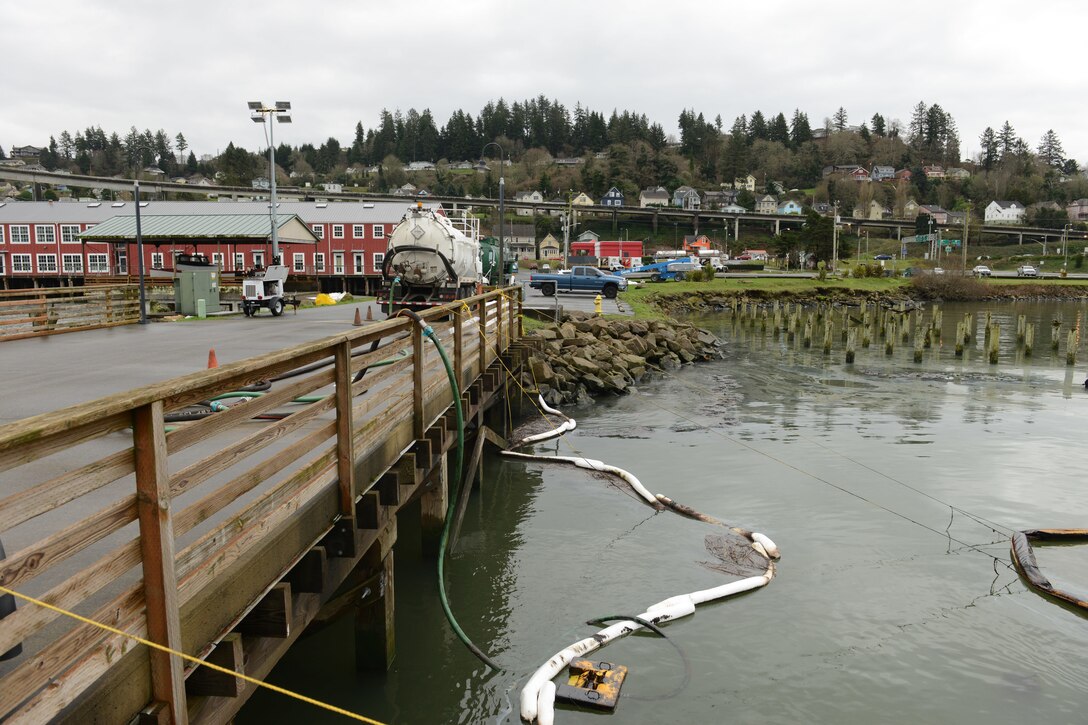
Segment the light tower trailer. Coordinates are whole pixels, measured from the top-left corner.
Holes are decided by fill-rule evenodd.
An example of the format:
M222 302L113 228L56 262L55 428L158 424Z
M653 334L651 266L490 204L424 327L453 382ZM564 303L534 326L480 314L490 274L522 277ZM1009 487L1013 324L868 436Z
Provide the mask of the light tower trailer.
M274 317L282 315L286 303L284 285L288 275L288 268L284 265L276 263L279 259L274 259L272 264L265 268L257 267L247 271L242 283L242 309L245 316L250 317L257 313L262 307L268 309Z

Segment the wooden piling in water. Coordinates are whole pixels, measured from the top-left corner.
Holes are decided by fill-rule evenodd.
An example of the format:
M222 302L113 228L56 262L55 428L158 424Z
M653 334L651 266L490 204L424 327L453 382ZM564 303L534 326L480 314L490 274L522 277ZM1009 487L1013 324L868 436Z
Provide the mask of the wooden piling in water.
M1051 347L1052 351L1057 352L1059 348L1059 343L1061 322L1057 320L1054 320L1051 325Z
M957 329L955 341L955 357L962 357L964 350L964 344L966 336L964 329L966 322L959 322L957 325Z
M1076 330L1069 330L1067 337L1067 345L1066 362L1067 366L1072 366L1076 364L1077 346Z
M810 348L812 343L813 327L813 321L811 313L805 321L803 332L802 343L805 348Z
M1026 326L1024 345L1024 353L1026 357L1030 357L1033 351L1036 325L1033 323Z
M889 322L886 328L884 328L885 348L885 355L892 355L894 351L894 345L896 337L895 334L894 329L887 329L890 328L894 328L894 323Z
M1020 314L1017 318L1017 344L1022 346L1025 342L1026 330L1026 315Z
M832 344L833 326L830 316L825 320L824 327L824 332L823 351L825 355L830 355Z
M846 346L845 360L847 364L853 364L855 359L855 352L857 341L857 329L848 331Z
M990 364L997 364L999 359L999 351L1000 329L999 325L995 324L991 324L987 326L987 334L986 338L989 352L988 356ZM987 316L989 319L989 312Z

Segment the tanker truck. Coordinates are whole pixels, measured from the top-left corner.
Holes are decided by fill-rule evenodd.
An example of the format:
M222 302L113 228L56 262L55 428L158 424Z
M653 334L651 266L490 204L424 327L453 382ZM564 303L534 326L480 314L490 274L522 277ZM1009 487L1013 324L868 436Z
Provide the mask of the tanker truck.
M405 308L418 311L474 295L480 284L486 283L482 268L479 241L457 229L449 219L433 209L424 209L421 202L409 210L390 235L382 268L383 286L378 298L381 310L389 315Z

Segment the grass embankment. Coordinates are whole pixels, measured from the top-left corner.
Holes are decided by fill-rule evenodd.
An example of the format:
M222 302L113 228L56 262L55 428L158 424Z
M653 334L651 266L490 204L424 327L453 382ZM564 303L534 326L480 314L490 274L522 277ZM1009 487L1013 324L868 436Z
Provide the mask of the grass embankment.
M1054 279L978 279L949 276L926 275L916 278L852 278L823 280L807 278L717 278L710 282L672 282L643 284L622 293L620 299L631 307L636 319L663 319L669 317L669 311L689 306L690 298L726 298L734 296L768 299L782 298L796 301L824 299L838 295L872 298L886 296L893 299L913 298L926 300L977 301L1034 297L1088 297L1088 280Z

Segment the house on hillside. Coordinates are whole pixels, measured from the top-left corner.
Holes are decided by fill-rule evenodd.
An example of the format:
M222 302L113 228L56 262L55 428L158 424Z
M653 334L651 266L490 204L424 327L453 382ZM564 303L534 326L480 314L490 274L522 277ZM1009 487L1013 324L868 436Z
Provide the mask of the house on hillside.
M882 220L888 212L881 203L874 199L870 201L868 205L863 205L855 206L852 214L854 218L872 220Z
M705 235L685 235L683 241L682 251L695 251L704 249L709 250L711 247L711 240Z
M436 168L435 164L429 161L411 161L404 167L404 171L409 172L434 171Z
M679 187L673 192L672 201L672 206L685 209L699 209L701 206L701 198L699 194L696 190L689 186L684 185Z
M901 218L908 219L912 219L918 216L920 208L916 201L912 197L904 203L902 210Z
M670 196L665 188L660 187L649 187L641 191L639 197L639 204L640 208L644 208L652 206L669 206Z
M1080 198L1070 203L1066 208L1068 216L1071 221L1081 221L1088 220L1088 198Z
M584 158L580 157L569 157L567 158L559 158L555 159L555 164L559 166L574 166L584 164Z
M756 195L755 200L755 207L754 212L762 214L772 214L776 212L777 208L777 199L773 195L765 194L763 195Z
M930 180L941 179L945 178L946 174L944 168L939 165L931 165L927 166L923 166L922 171L926 178Z
M899 181L905 181L909 182L912 177L912 172L908 169L902 169L895 172L895 179Z
M711 210L717 210L734 200L737 192L733 191L719 190L709 190L701 193L702 201L701 208Z
M338 194L343 192L343 185L339 183L327 182L321 184L325 192L331 194L333 193Z
M1005 200L994 200L985 208L984 221L987 224L1019 224L1023 222L1024 217L1026 210L1024 206L1018 202Z
M947 214L947 224L958 226L962 226L965 222L968 213L964 211L949 211Z
M970 178L971 174L967 169L960 167L951 167L946 170L945 174L946 178L958 180L964 180Z
M935 224L948 224L948 211L937 205L921 205L919 208L919 214L926 214L934 219Z
M893 166L873 165L870 175L872 181L882 181L896 178L895 177L895 171Z
M591 241L595 242L600 240L600 235L592 230L587 230L579 234L575 241Z
M560 257L561 253L561 246L559 241L549 232L540 243L539 248L540 259L551 259Z
M822 177L825 178L832 176L852 176L855 171L863 168L855 164L842 164L840 165L831 165L827 166L822 169Z
M543 203L544 199L543 193L537 190L530 191L517 192L515 195L515 201L523 203Z
M802 206L797 201L791 200L787 200L777 205L776 213L780 214L801 215L803 211Z
M869 172L862 167L854 168L849 174L849 177L855 181L859 182L870 181L871 179Z
M10 156L15 159L20 158L38 158L44 149L30 145L25 146L13 146L10 150Z
M600 205L610 207L619 207L624 206L624 194L617 187L613 186L605 194L601 199Z
M748 212L749 210L733 201L719 208L719 211L729 214L743 214Z
M584 192L580 192L571 199L571 204L574 206L594 206L594 199Z
M746 190L754 193L756 185L756 178L750 173L743 177L735 177L733 184L733 189L738 191L741 190Z
M535 251L536 231L535 226L531 224L511 224L504 231L504 242L506 249L518 259L527 258L535 258L536 250Z

